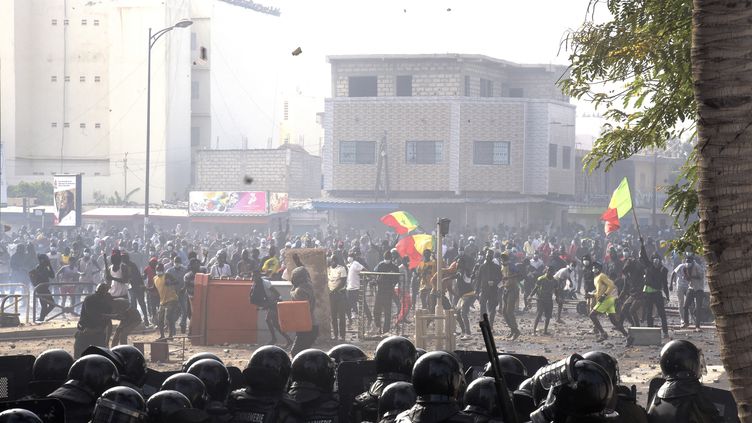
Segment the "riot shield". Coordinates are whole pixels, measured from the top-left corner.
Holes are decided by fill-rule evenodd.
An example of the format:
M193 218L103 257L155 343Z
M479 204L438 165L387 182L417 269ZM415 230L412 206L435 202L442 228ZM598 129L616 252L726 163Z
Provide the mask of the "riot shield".
M28 410L34 413L45 423L65 423L65 409L61 401L55 398L45 398L43 399L11 401L0 402L0 412L10 409L19 408Z
M725 423L740 423L740 420L738 416L737 405L730 391L720 389L707 386L703 386L703 395L711 401L716 407L723 418Z
M665 381L665 379L661 377L656 377L651 379L649 383L648 395L647 402L646 410L649 410L653 398L658 390L663 384Z
M475 366L484 367L488 360L488 354L484 351L470 351L458 350L453 352L460 361L465 369ZM530 355L504 352L500 351L499 353L513 356L519 359L527 369L529 377L531 376L539 369L549 363L546 357Z
M368 390L370 386L376 379L376 368L374 360L366 360L355 362L344 362L340 363L337 369L336 377L337 387L340 399L340 422L350 421L348 417L355 397L360 394Z
M175 374L180 373L180 371L169 371L161 372L149 368L147 371L147 375L146 380L143 386L143 391L145 399L147 399L152 395L159 391L162 385L167 378Z
M29 393L28 385L32 377L32 368L36 358L32 355L15 355L11 356L4 356L0 357L0 401L13 401L27 396Z

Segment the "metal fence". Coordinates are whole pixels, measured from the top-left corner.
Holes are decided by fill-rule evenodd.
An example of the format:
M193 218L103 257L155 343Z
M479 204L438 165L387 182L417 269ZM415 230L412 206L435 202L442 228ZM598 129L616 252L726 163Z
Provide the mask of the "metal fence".
M43 321L49 321L66 313L69 313L78 316L76 309L81 306L86 295L93 292L96 288L96 284L91 283L68 283L52 282L50 283L41 283L34 287L33 295L34 299L32 307L32 314L35 320L37 319L37 303L45 304L52 307ZM70 305L60 304L57 300L69 298L71 298ZM70 287L74 287L73 292L64 292ZM59 310L55 315L55 309Z
M28 285L23 283L7 283L5 284L0 284L0 292L4 292L0 296L0 313L4 315L8 314L8 308L13 307L13 313L19 316L25 307L25 322L29 324L30 314L30 295ZM22 293L23 294L7 293L5 292L15 292L19 287Z
M357 331L359 340L373 340L383 338L382 334L384 319L390 319L389 334L402 335L406 333L411 307L411 287L404 274L399 273L368 272L364 271L360 273L361 285L359 290ZM384 313L380 317L380 322L376 317L378 282L380 276L399 277L398 282L389 299L391 306L391 311L388 316Z

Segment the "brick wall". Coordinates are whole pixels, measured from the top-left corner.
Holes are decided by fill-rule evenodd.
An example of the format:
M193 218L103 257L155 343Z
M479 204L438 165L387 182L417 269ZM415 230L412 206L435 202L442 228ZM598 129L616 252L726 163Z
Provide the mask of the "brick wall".
M557 159L557 165L555 168L549 167L549 177L548 192L557 194L573 196L575 193L575 169L578 165L575 162L575 147L574 143L575 125L575 112L574 107L554 104L548 104L548 120L550 135L550 143L558 144ZM563 167L564 159L563 155L564 151L563 147L569 147L570 164L568 170Z
M280 192L288 192L292 198L303 198L318 197L320 193L321 158L290 149L259 149L255 150L201 150L196 153L196 180L193 190L250 190ZM253 184L247 185L244 181L246 175L253 177Z

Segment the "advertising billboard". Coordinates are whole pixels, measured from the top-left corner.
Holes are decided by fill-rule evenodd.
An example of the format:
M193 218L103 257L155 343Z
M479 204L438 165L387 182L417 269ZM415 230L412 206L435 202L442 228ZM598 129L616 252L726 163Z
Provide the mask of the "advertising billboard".
M196 215L263 215L267 214L267 193L263 191L191 191L189 194L189 215Z
M81 225L81 174L76 175L55 175L53 178L53 185L55 214L53 224L59 227L76 227Z
M272 192L270 195L269 205L270 213L282 213L288 211L289 202L288 193L276 193Z

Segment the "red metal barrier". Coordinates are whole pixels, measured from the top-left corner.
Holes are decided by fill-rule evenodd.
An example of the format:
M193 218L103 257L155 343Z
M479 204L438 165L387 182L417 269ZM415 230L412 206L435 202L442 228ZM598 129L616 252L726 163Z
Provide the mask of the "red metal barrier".
M193 345L211 345L227 343L244 344L257 343L257 321L258 317L257 308L249 302L249 295L253 282L249 280L212 279L206 274L197 274L195 278L194 295L192 301L192 313L190 331Z

